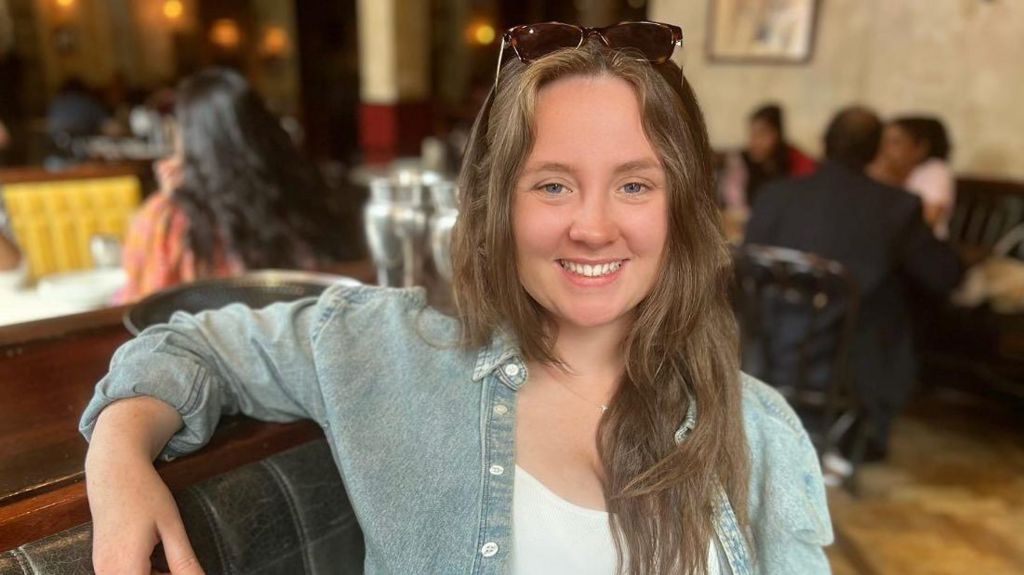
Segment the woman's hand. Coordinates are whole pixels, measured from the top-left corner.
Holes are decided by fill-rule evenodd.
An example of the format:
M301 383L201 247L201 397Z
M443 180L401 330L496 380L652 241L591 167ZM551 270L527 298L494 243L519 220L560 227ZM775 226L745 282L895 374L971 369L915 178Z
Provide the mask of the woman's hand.
M88 497L93 519L93 565L98 575L115 574L147 575L154 571L151 559L156 544L162 543L170 572L175 575L195 575L203 573L185 532L178 509L171 493L154 468L152 461L183 422L172 406L152 398L138 397L118 401L106 408L98 417L86 459L86 480Z
M134 574L147 575L156 571L151 563L151 557L157 544L162 543L170 573L177 575L199 575L203 572L188 539L173 496L149 461L126 461L114 457L105 462L102 470L98 470L96 461L87 476L88 497L93 519L93 565L97 575L114 574Z
M159 160L154 163L154 170L160 193L170 194L181 185L183 168L182 159L180 155L176 154L165 159Z

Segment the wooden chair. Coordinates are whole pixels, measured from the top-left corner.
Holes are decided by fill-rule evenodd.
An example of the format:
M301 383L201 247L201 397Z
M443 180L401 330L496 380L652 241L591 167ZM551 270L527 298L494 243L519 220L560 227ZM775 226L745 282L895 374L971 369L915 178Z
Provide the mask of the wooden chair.
M837 262L794 250L759 246L743 246L734 253L737 281L734 300L741 332L741 349L744 370L779 390L801 417L820 455L836 450L839 442L849 433L860 433L854 428L862 413L861 405L849 382L847 364L858 311L859 291L855 281L843 266ZM857 439L852 460L856 462L862 454L866 440Z

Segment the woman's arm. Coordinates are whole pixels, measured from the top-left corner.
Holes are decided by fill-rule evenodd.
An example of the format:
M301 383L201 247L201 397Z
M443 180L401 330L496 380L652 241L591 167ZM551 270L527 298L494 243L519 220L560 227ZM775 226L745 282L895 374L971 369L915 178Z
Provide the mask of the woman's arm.
M948 222L953 210L955 202L955 177L949 166L944 162L936 160L930 160L913 171L907 183L907 187L921 198L923 205L923 217L929 228L936 230L941 229Z
M97 421L86 459L86 484L93 522L93 565L97 574L148 574L152 572L150 557L156 544L162 541L169 568L176 574L201 575L202 571L185 531L172 494L157 473L152 462L171 436L181 427L182 419L174 408L153 398L137 397L116 402L103 411Z
M945 220L953 207L945 203L924 203L923 210L923 219L930 228L934 228L938 223Z
M153 459L161 453L166 459L196 450L210 439L222 414L240 412L263 420L284 421L307 417L322 422L324 411L315 364L314 350L321 327L334 316L344 288L331 288L318 300L311 298L254 311L239 305L196 315L176 314L169 324L154 326L120 348L111 363L110 373L100 382L79 426L90 442L86 465L88 495L94 523L93 558L97 573L150 573L150 556L155 545L162 540L172 573L201 573L183 527L172 495L153 467Z
M153 397L173 407L181 417L183 425L169 440L163 451L164 457L174 457L189 453L205 445L211 437L222 414L240 413L266 421L292 421L305 418L323 422L324 409L315 362L314 351L321 327L332 319L344 300L342 295L347 288L338 286L327 290L321 297L276 304L257 311L235 303L222 309L193 315L175 314L168 324L154 325L116 351L109 373L98 383L92 399L83 413L79 428L87 438L91 438L101 411L116 401L137 396ZM337 350L332 360L345 351Z
M749 175L741 155L737 153L731 153L726 156L725 167L722 174L722 181L720 187L723 202L727 210L746 214L750 209L746 195L746 188Z

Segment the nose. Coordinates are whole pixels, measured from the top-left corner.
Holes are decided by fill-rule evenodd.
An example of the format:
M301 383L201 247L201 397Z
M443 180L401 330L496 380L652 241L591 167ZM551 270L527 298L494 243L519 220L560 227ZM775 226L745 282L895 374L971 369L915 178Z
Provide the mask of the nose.
M573 221L569 229L569 237L571 241L583 243L589 247L597 248L614 242L619 238L620 232L613 213L613 206L606 194L594 193L589 194L583 193L583 198L574 214Z

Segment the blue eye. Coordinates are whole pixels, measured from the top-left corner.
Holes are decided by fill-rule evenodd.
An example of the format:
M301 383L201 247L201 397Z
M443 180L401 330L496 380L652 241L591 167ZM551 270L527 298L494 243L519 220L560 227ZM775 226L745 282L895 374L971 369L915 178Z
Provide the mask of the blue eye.
M637 182L631 182L624 185L621 189L628 195L635 195L640 193L644 191L646 187L644 184Z
M540 188L545 192L551 195L560 195L564 190L564 185L557 183L549 183L541 186Z

